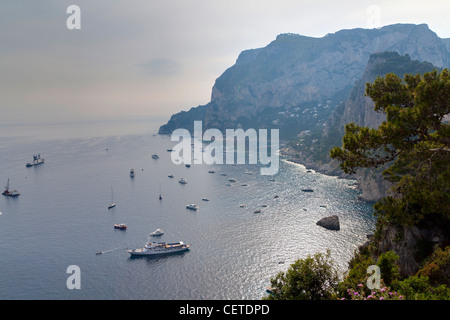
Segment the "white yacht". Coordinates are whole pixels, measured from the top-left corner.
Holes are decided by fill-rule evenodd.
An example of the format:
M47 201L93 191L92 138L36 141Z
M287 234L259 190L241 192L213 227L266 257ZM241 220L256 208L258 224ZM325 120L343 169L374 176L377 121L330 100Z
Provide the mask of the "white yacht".
M188 209L193 210L195 211L199 209L199 207L195 204L190 204L185 207Z
M164 233L161 229L157 229L149 235L154 236L160 236L164 234Z
M158 242L149 242L142 248L130 250L125 250L132 256L158 255L175 253L189 250L190 245L185 243L181 241L172 243Z
M33 162L29 163L26 164L26 167L30 167L39 165L44 163L44 158L41 158L40 154L37 154L33 155Z

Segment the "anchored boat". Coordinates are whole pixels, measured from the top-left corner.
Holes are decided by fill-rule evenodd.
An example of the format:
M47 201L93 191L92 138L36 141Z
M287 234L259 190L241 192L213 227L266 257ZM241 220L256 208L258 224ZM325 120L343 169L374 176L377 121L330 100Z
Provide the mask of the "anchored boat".
M4 192L3 190L2 195L12 197L17 197L21 194L16 190L10 191L9 188L9 178L7 181L7 187L6 185Z
M146 245L142 248L135 249L131 250L125 250L132 256L137 256L158 255L169 254L181 252L189 250L190 245L185 243L181 241L172 243L160 242L152 242L148 241Z
M37 154L33 155L33 162L30 162L26 164L26 167L30 167L42 164L44 163L44 158L41 158L40 154Z

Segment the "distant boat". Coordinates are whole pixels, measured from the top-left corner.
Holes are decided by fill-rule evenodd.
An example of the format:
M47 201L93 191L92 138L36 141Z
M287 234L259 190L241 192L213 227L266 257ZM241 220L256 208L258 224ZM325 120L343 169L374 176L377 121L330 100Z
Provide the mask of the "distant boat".
M215 173L215 171L213 170L209 170L208 173Z
M174 176L172 175L167 176L170 178L174 178Z
M134 169L131 169L130 172L130 176L132 179L133 177L134 179L135 173Z
M255 210L254 213L261 213L261 210L257 209L259 210Z
M228 174L224 173L219 174L222 176L226 176Z
M168 152L172 152L174 150L172 149L167 149Z
M164 234L164 233L161 229L157 229L149 235L154 236L160 236Z
M116 229L124 230L128 228L127 227L126 224L122 223L120 224L115 224L114 227Z
M161 188L161 184L159 184L160 193L159 196L159 200L162 200Z
M202 201L208 201L210 200L206 198L202 198Z
M195 204L190 204L185 207L188 209L193 210L195 211L199 209L199 207Z
M159 159L159 156L157 154L153 154L152 157L154 159Z
M303 192L312 192L315 190L309 189L302 189Z
M29 163L26 164L26 167L30 167L39 165L44 163L44 159L42 158L41 158L40 154L36 154L34 155L33 156L33 162Z
M189 164L184 165L188 168L190 168L192 166Z
M108 207L108 209L110 209L116 206L116 204L113 200L113 189L111 185L111 203Z
M9 177L7 181L7 187L6 185L4 192L3 190L2 195L12 197L17 197L21 194L16 190L10 191L9 188Z
M235 182L238 181L234 178L231 178L227 180L231 182Z
M187 184L187 181L183 178L182 177L179 181L179 183L183 184Z
M248 175L253 175L254 173L253 172L245 171L244 173Z

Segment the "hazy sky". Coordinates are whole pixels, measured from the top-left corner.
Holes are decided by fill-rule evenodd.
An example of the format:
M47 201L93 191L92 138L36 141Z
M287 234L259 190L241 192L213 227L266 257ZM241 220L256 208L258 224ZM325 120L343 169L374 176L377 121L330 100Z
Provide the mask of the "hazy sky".
M89 117L112 117L169 116L173 113L209 102L213 83L228 67L232 66L242 50L267 46L279 33L296 33L309 36L320 37L339 30L359 27L370 28L396 23L425 23L442 38L450 38L450 0L364 1L229 0L70 0L0 0L0 123L11 121L56 120ZM81 30L69 30L65 24L70 15L66 13L67 6L77 4L81 10Z

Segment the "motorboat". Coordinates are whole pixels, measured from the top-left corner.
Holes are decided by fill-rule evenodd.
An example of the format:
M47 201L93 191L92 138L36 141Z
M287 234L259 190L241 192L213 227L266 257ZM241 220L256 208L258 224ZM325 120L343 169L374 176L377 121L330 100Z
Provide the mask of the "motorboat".
M170 175L167 177L171 178L174 178L174 175Z
M302 189L303 192L312 192L315 190L309 189Z
M213 170L209 170L208 173L215 173L215 171Z
M183 178L182 177L179 181L179 183L183 184L187 184L187 181Z
M126 224L122 223L118 224L115 224L114 227L116 229L124 230L127 229L127 228Z
M234 182L238 181L234 178L231 178L227 180L230 182Z
M133 177L134 179L135 173L134 169L131 169L130 172L130 176L132 179Z
M150 235L154 237L157 236L161 236L165 233L160 229L156 229L155 231L150 234Z
M41 158L40 154L36 154L34 155L33 156L33 162L30 162L26 164L26 167L30 167L39 165L44 163L44 159L42 158Z
M195 204L190 204L185 207L188 209L193 210L195 211L199 209L199 207Z
M139 256L158 255L169 254L181 252L189 250L190 246L189 244L186 244L182 241L170 243L162 242L152 242L148 241L144 247L142 248L130 250L126 250L127 253L130 253L131 256Z
M154 159L159 159L159 156L157 154L153 154L152 157Z
M206 202L210 200L206 198L201 198L203 199L201 200Z

